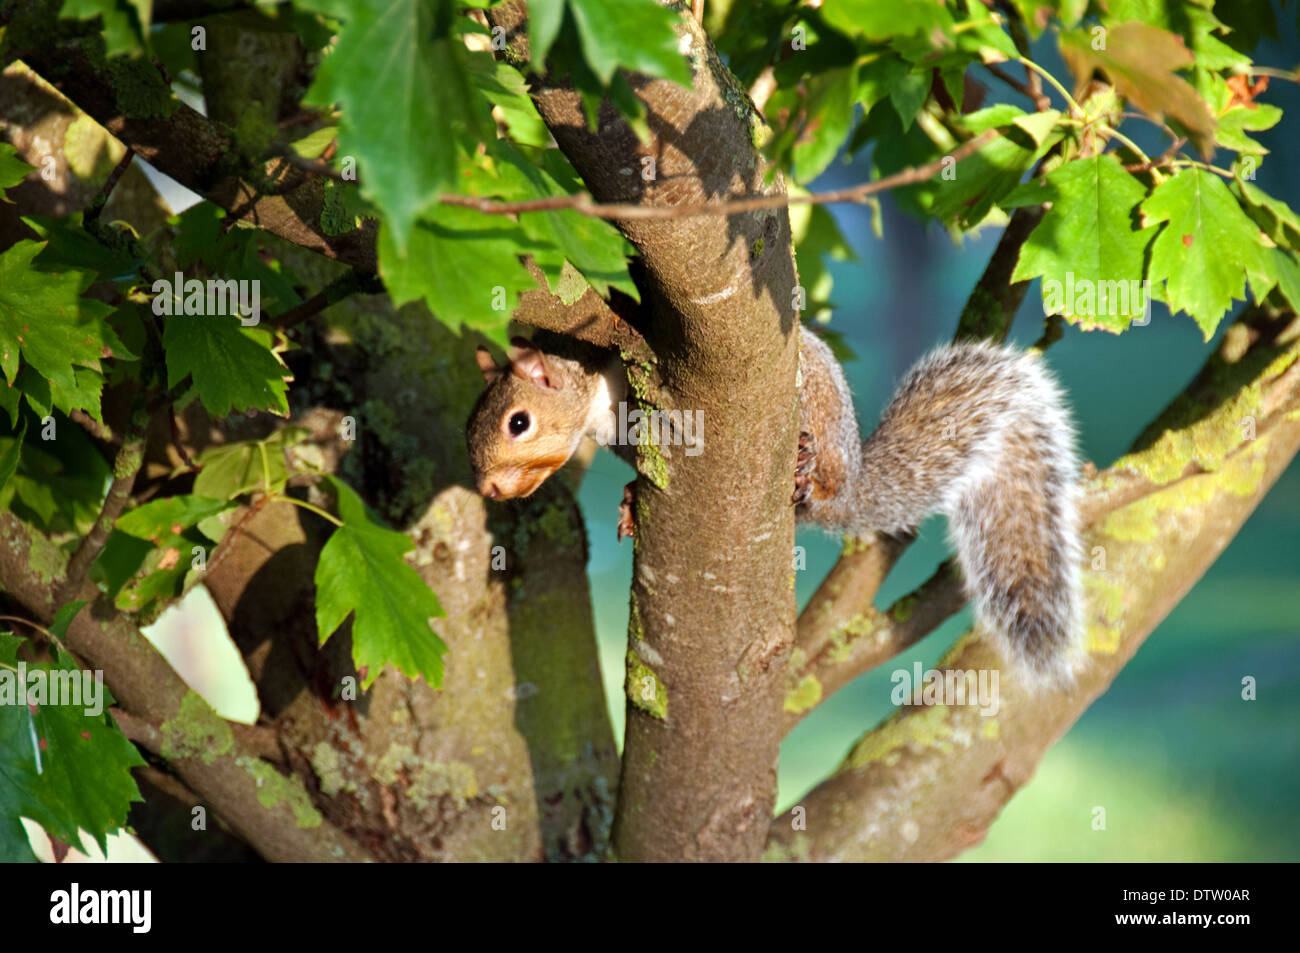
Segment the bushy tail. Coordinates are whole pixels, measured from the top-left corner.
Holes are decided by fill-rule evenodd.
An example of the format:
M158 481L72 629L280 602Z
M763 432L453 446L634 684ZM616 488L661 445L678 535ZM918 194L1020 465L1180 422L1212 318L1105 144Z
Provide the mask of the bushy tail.
M1037 356L984 343L950 345L932 353L909 372L877 428L863 445L860 507L871 528L891 532L909 531L934 510L946 513L966 588L982 622L1005 642L1010 655L1039 680L1067 683L1080 631L1080 551L1076 506L1078 468L1074 433L1063 394Z

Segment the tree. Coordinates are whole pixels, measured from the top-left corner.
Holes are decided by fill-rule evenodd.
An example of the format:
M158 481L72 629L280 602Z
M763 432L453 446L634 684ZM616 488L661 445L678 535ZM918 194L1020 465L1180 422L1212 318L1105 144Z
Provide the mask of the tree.
M448 0L311 0L269 8L245 3L0 0L0 130L0 365L8 436L0 438L0 586L10 634L0 636L0 675L100 671L113 699L103 715L46 701L0 704L0 857L31 858L21 816L65 842L131 825L160 857L302 859L936 859L975 843L1034 767L1221 551L1300 447L1300 218L1253 183L1266 151L1249 134L1278 123L1282 111L1258 99L1281 73L1251 60L1274 15L1267 5L947 1L676 4L542 0L485 6ZM955 326L958 337L1003 338L1033 279L1041 279L1047 349L1065 322L1113 334L1148 320L1152 297L1195 320L1208 338L1251 289L1220 350L1121 460L1084 475L1090 668L1073 691L1038 695L1006 682L994 731L974 707L907 708L864 735L848 759L791 813L773 820L777 750L784 733L838 688L912 644L963 605L952 565L884 612L871 603L907 540L853 539L812 600L795 615L790 494L796 447L796 321L828 313L829 260L849 253L824 204L874 199L888 189L904 208L953 232L1002 226L1002 238ZM469 485L462 426L479 386L471 352L483 339L505 345L512 321L619 349L641 409L695 409L708 423L706 454L640 447L624 749L619 757L600 685L575 470L513 506L486 506ZM139 632L196 585L209 590L257 687L262 717L251 726L221 719ZM804 189L843 150L870 150L877 179L836 194ZM168 217L135 158L200 194L203 203ZM954 670L998 668L994 651L973 631L944 660ZM1059 50L1070 76L1047 69L1034 52Z

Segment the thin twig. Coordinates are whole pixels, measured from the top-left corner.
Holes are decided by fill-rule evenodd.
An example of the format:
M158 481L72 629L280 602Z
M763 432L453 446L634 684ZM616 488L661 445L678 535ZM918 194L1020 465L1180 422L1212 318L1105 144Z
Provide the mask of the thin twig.
M97 220L108 200L115 186L131 163L135 155L133 149L128 147L124 155L111 172L83 217L83 223L89 224Z
M1059 314L1051 314L1044 319L1044 332L1038 341L1030 348L1040 354L1063 337L1064 329L1064 317Z
M0 615L0 621L22 624L42 634L64 652L70 655L66 647L57 635L48 628L35 622L20 616L6 615Z
M275 320L275 324L282 329L292 327L322 311L332 303L329 297L325 291L321 291L285 312Z
M280 157L293 166L309 173L328 177L338 181L345 181L343 173L321 160L302 156L287 147L279 153Z
M992 62L983 64L988 72L1024 96L1030 99L1038 112L1043 112L1050 108L1050 99L1041 90L1041 86L1036 73L1026 68L1027 75L1038 84L1037 92L1027 84L1017 80Z
M748 95L759 113L763 113L768 100L777 87L775 76L774 67L770 65L763 69L750 87Z
M170 425L170 430L174 446L186 467L190 472L197 472L200 468L191 457L182 440L174 404L168 407L168 413Z
M1162 155L1155 159L1125 167L1126 171L1134 174L1152 170L1156 167L1164 166L1170 163L1187 142L1186 137L1178 137Z
M594 203L589 193L583 192L539 199L509 202L463 195L443 195L439 201L443 204L474 209L487 214L511 215L524 213L568 209L593 217L608 219L673 219L709 215L731 215L752 211L805 204L819 205L846 202L861 202L872 194L926 180L944 170L950 162L959 162L998 136L997 130L991 129L968 141L947 155L918 167L909 168L881 179L827 192L802 195L769 195L692 205L664 206L648 206L626 203Z
M119 516L130 498L136 477L142 467L148 419L148 415L139 409L132 414L121 445L115 457L113 469L114 477L95 523L69 561L64 583L57 601L61 604L68 601L81 587L90 567L105 545Z
M83 410L75 409L67 416L83 428L93 437L101 441L115 446L120 444L120 438L105 424L95 420Z
M273 319L273 323L280 329L287 329L295 326L354 293L380 293L384 290L382 284L372 276L362 275L350 270L333 281L316 294Z

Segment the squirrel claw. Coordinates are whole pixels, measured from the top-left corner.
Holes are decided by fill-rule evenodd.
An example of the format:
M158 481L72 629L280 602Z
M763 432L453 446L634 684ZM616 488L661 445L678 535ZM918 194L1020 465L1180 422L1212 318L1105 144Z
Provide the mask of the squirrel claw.
M815 467L816 457L815 445L811 434L805 431L800 433L796 466L795 471L795 487L792 497L792 505L798 506L808 501L812 494L813 484L811 474Z
M632 538L635 534L635 522L633 514L633 506L635 499L635 481L631 481L624 488L623 499L619 506L619 518L617 528L617 540L620 544L623 538Z

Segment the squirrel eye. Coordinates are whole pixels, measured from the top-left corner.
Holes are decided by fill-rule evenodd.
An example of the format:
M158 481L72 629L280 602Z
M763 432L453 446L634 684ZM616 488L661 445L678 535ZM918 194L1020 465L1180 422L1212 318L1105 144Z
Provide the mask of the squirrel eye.
M509 431L512 436L519 436L529 429L530 419L528 414L524 412L519 412L512 415L509 420L508 425Z

